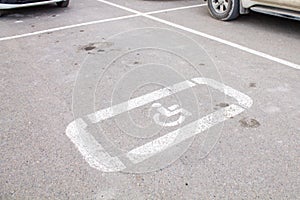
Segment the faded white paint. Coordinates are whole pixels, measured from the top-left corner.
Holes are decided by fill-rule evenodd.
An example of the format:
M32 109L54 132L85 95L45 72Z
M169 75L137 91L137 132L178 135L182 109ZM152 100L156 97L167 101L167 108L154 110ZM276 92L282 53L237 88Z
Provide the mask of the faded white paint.
M173 85L144 95L105 109L96 112L88 115L87 116L91 123L97 123L115 116L169 96L181 91L194 87L197 85L206 85L220 91L229 96L237 100L238 105L232 104L182 127L141 146L134 149L123 155L113 157L107 153L100 143L87 131L87 123L81 118L77 119L69 124L66 130L66 134L78 149L90 166L104 172L112 172L125 170L126 168L123 162L118 158L122 157L126 157L134 164L138 163L150 158L155 155L204 131L219 123L223 122L232 117L239 114L248 108L250 108L253 102L251 98L244 94L230 87L211 79L197 77L189 81L184 81ZM177 108L175 106L170 108L172 109Z
M239 114L245 110L241 107L233 104L227 107L226 107L208 115L185 126L167 134L153 141L134 149L127 153L127 157L134 163L138 163L143 161L155 155L156 154L161 152L186 140L206 130L207 130L213 126L226 120L229 118Z
M183 108L179 108L179 104L175 104L167 108L163 107L160 103L154 103L152 106L152 107L157 108L157 113L154 114L153 119L155 123L161 126L166 127L171 127L179 125L185 121L186 117L191 115L192 114ZM168 118L169 118L176 115L179 115L178 119L174 121L169 122L163 121L161 121L161 116Z

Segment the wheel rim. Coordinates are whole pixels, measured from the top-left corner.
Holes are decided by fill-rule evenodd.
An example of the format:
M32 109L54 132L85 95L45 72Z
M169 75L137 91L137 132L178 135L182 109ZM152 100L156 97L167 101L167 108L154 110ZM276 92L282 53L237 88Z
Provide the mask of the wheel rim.
M229 7L229 0L213 0L212 3L213 8L217 13L222 14L226 12L227 12L227 11Z

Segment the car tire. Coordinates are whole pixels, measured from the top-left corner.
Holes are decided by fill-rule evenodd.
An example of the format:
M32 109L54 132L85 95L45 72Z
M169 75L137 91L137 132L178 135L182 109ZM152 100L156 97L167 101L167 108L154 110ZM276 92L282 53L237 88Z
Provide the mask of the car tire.
M211 15L215 18L219 20L228 21L235 19L239 16L239 0L208 0L208 8Z
M58 7L68 7L69 3L70 0L66 0L64 1L58 2L56 3Z

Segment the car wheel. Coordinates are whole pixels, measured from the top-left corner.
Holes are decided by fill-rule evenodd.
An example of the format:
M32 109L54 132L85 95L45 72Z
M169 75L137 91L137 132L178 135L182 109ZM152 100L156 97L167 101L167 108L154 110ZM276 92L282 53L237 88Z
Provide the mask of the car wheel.
M221 20L225 21L229 21L235 19L239 16L239 0L208 0L208 6L210 14L215 18Z
M65 0L65 1L58 2L56 3L58 7L68 7L69 3L69 0Z

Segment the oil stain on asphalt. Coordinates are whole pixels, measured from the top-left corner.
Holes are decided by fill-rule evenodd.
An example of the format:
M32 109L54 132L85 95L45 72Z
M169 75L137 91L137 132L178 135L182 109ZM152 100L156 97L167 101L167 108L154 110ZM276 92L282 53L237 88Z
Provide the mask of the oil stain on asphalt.
M252 119L246 118L244 118L239 121L241 126L247 128L256 128L260 126L260 124L256 119L250 118Z

